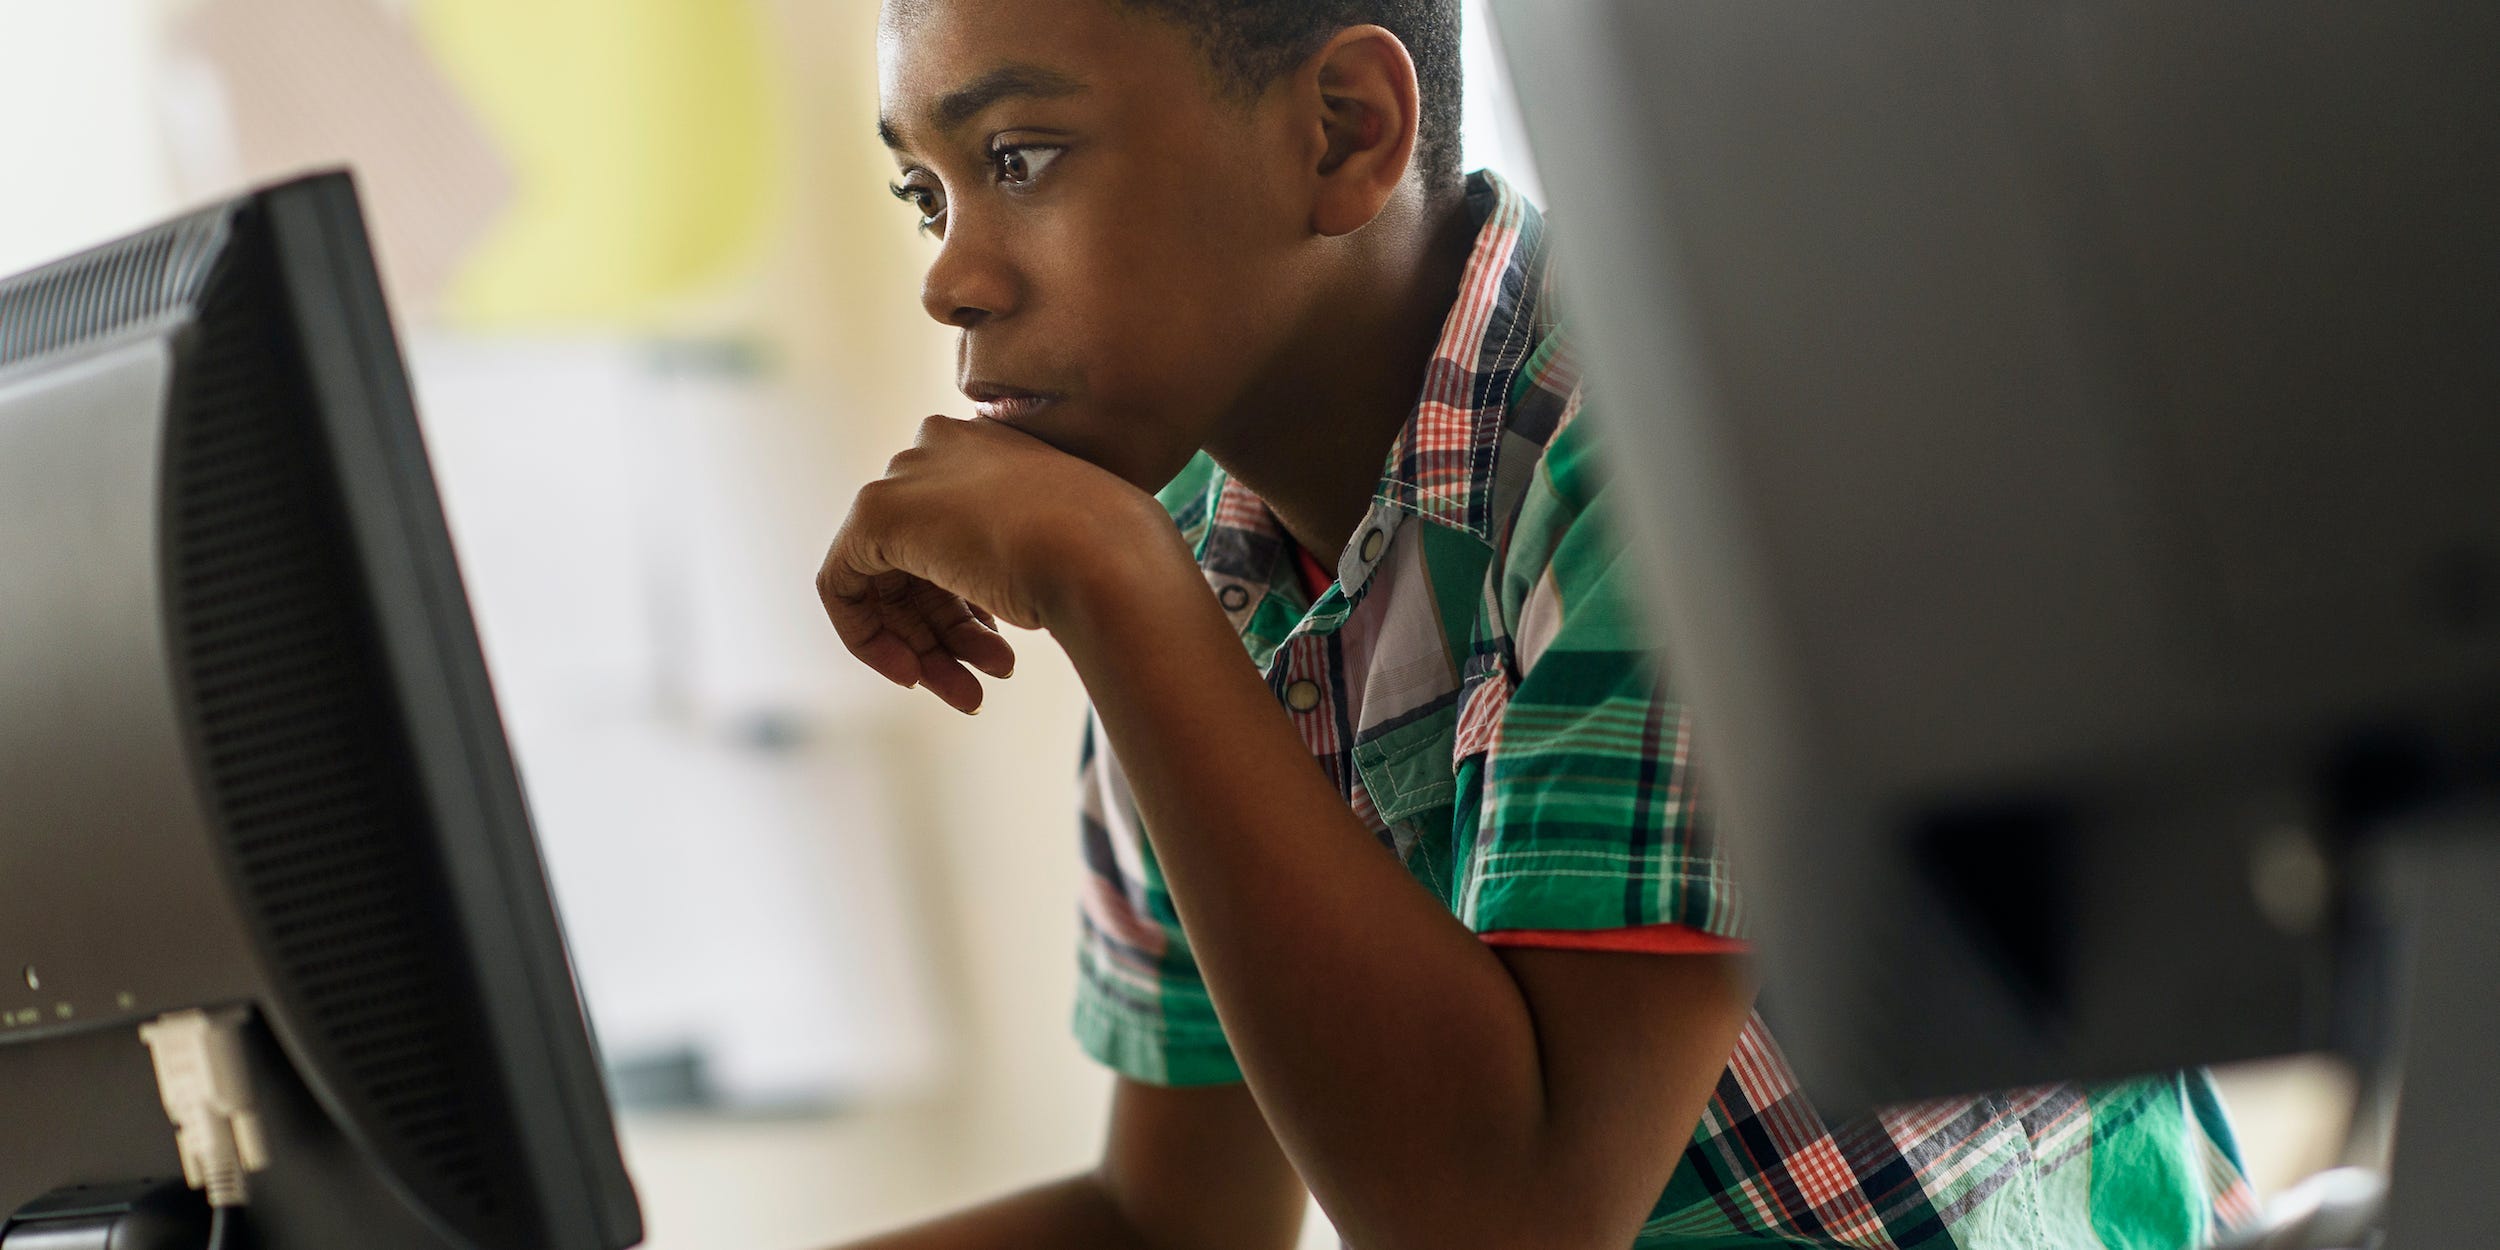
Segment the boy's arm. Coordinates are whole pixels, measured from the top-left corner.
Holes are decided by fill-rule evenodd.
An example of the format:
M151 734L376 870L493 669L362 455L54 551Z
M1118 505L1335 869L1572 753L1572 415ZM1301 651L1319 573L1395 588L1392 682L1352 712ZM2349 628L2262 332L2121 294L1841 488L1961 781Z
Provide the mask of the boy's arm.
M1314 761L1192 567L1165 573L1135 562L1110 562L1067 599L1051 626L1083 679L1130 782L1164 878L1233 1050L1283 1146L1350 1244L1372 1250L1530 1246L1613 1250L1630 1243L1687 1144L1750 1012L1751 991L1735 958L1491 949L1416 882L1351 812Z
M1743 970L1726 957L1508 951L1497 954L1410 877L1346 805L1249 659L1164 510L1137 488L998 422L932 419L882 480L862 490L819 575L819 591L844 645L877 672L971 712L982 700L977 672L1006 677L1014 656L990 618L1050 631L1077 668L1132 786L1167 887L1228 1040L1280 1145L1343 1233L1364 1250L1529 1246L1613 1250L1630 1243L1686 1147L1750 1012Z
M1295 1245L1308 1197L1243 1085L1174 1090L1121 1079L1114 1091L1110 1128L1102 1162L1095 1170L1025 1191L940 1220L853 1246L852 1250L1284 1250Z

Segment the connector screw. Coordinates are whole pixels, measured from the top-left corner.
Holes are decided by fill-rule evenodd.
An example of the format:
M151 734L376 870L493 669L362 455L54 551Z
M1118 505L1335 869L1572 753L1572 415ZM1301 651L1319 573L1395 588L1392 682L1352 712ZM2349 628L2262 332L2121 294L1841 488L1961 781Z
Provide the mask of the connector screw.
M23 978L26 985L30 990L41 990L41 979L37 969L32 965L27 965L23 971Z

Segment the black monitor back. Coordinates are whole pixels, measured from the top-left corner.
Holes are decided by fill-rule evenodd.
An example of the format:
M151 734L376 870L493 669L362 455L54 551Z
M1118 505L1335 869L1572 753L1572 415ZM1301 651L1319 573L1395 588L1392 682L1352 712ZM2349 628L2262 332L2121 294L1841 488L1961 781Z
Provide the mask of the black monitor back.
M243 1004L255 1009L248 1040L273 1161L253 1182L249 1225L265 1250L329 1247L611 1250L640 1241L640 1225L540 861L475 638L350 179L331 173L235 200L0 284L0 874L11 896L0 917L0 1216L59 1186L180 1173L137 1024L187 1006Z

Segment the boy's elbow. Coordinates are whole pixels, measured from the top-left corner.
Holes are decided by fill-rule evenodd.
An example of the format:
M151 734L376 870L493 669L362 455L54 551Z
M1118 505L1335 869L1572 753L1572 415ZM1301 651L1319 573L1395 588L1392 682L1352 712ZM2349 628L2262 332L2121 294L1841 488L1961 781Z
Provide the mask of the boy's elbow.
M1547 1178L1524 1178L1512 1184L1454 1184L1432 1198L1410 1201L1402 1210L1385 1210L1366 1218L1341 1220L1338 1230L1352 1250L1624 1250L1633 1244L1647 1216L1648 1202L1637 1203L1592 1184L1555 1183Z

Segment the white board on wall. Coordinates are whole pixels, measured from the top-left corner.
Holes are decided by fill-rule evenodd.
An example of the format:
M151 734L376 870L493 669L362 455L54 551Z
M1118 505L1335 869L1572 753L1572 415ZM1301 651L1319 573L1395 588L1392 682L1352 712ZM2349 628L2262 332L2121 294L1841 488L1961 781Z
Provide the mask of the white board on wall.
M0 0L0 274L17 272L144 227L176 207L158 128L155 83L157 17L149 0Z
M460 336L416 333L409 352L428 443L471 601L591 1014L612 1070L647 1073L686 1063L689 1109L784 1110L909 1097L929 1089L946 1059L931 946L901 842L882 727L835 683L805 680L831 650L803 562L788 568L750 558L780 527L737 450L782 418L769 379L690 386L653 372L653 344L626 337Z

